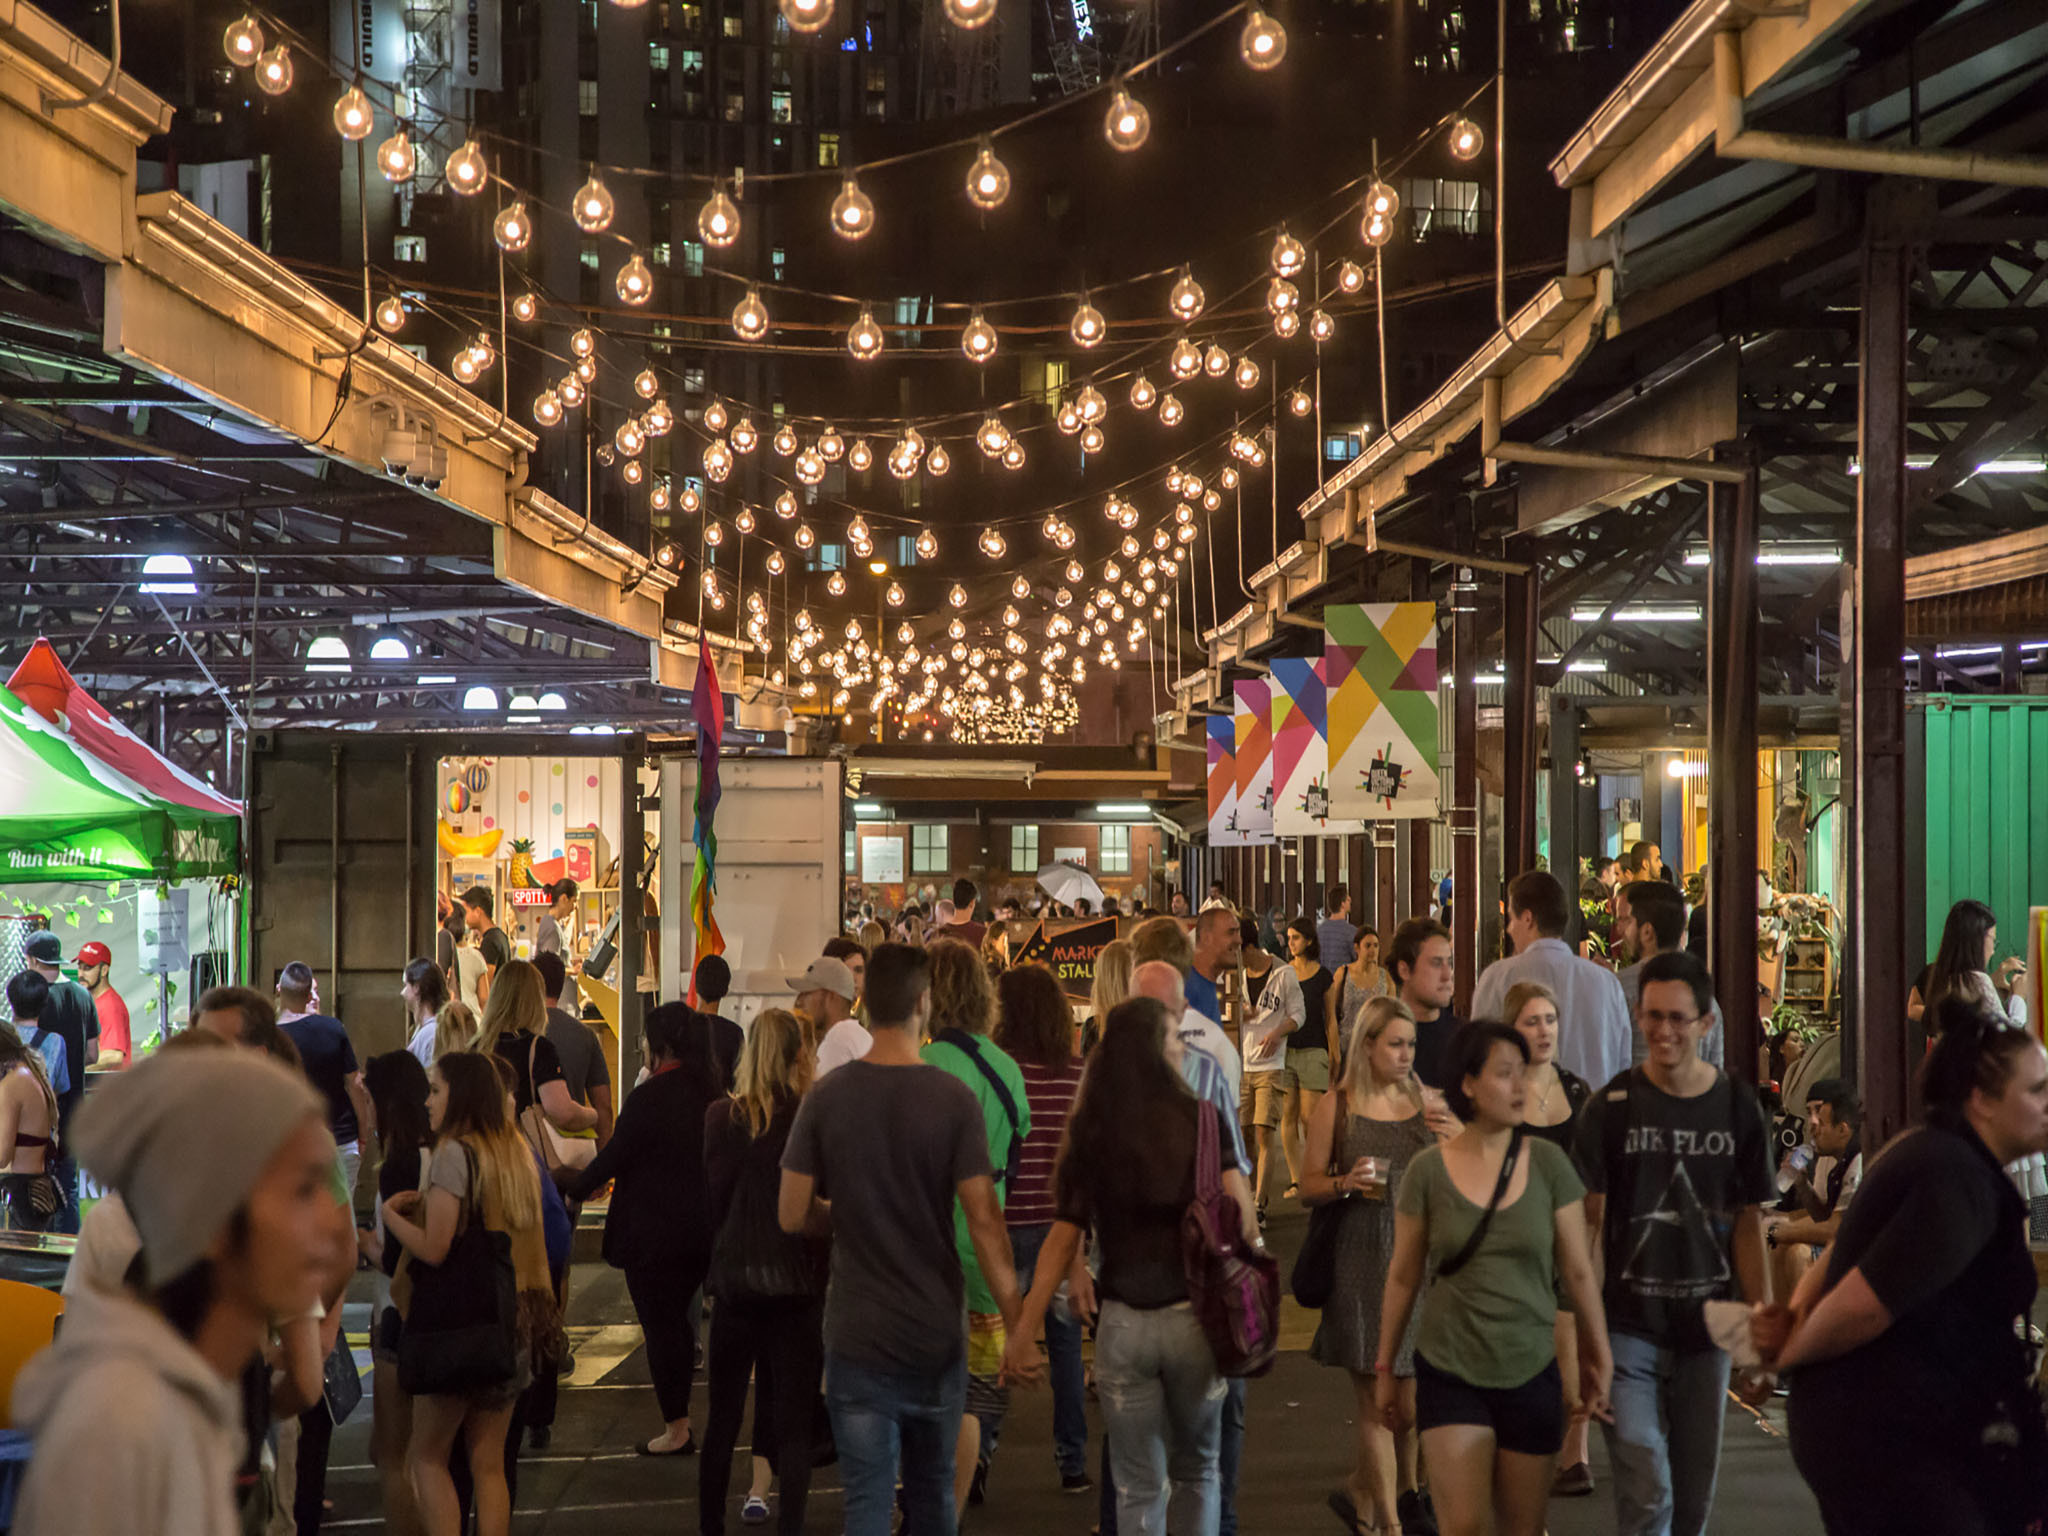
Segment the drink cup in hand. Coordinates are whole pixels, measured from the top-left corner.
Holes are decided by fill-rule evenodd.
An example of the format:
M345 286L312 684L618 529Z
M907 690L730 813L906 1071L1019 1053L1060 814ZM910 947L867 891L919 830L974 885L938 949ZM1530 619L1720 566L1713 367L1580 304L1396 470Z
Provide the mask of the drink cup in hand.
M1367 1198L1382 1199L1386 1198L1388 1177L1390 1170L1387 1160L1364 1155L1356 1161L1352 1170L1358 1191Z

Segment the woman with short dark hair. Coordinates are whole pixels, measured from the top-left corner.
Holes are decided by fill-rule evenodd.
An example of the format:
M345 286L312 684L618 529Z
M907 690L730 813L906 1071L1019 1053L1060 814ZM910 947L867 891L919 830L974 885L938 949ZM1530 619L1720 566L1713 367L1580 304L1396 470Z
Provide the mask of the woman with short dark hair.
M448 1006L450 999L446 975L436 961L417 957L409 963L403 973L401 995L413 1023L413 1031L406 1048L419 1062L423 1069L432 1065L435 1058L439 1015Z
M1526 1042L1514 1029L1496 1023L1472 1023L1454 1034L1446 1053L1445 1098L1464 1129L1413 1158L1401 1182L1377 1359L1377 1406L1390 1429L1400 1420L1393 1362L1426 1272L1433 1270L1416 1344L1416 1417L1443 1527L1454 1532L1497 1531L1502 1536L1537 1536L1543 1528L1554 1464L1564 1438L1564 1398L1554 1344L1555 1287L1560 1279L1580 1323L1581 1399L1591 1413L1604 1417L1613 1366L1601 1299L1590 1261L1583 1206L1584 1187L1566 1154L1550 1141L1524 1135Z
M1826 1260L1810 1268L1786 1308L1761 1308L1755 1328L1761 1354L1790 1377L1789 1429L1794 1461L1819 1503L1828 1536L1902 1536L1926 1532L1989 1536L2021 1531L2048 1512L2048 1444L2024 1331L2038 1289L2023 1205L2004 1167L2048 1147L2048 1054L2036 1039L1957 999L1936 1005L1938 1035L1921 1074L1924 1125L1895 1141L1870 1167Z

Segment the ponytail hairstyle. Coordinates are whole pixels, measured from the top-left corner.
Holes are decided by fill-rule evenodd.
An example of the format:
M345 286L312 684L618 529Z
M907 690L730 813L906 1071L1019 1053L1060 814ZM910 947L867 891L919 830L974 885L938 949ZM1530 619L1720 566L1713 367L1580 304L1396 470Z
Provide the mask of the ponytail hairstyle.
M2022 1057L2039 1043L2029 1030L2015 1028L1964 998L1949 996L1929 1008L1928 1019L1938 1033L1922 1066L1919 1087L1924 1116L1927 1123L1953 1129L1963 1124L1969 1103L1976 1092L1995 1099L2003 1094Z
M803 1024L791 1010L769 1008L757 1015L748 1031L739 1056L731 1102L754 1138L764 1134L778 1108L802 1098L814 1076L813 1052L805 1038Z
M403 975L404 982L413 987L420 1004L429 1014L437 1016L449 1001L447 978L433 959L416 958L408 963Z

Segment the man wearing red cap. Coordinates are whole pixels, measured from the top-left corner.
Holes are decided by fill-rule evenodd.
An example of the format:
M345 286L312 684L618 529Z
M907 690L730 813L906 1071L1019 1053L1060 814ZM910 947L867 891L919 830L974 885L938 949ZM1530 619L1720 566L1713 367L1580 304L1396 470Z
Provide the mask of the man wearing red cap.
M96 941L83 944L75 958L80 982L91 992L99 1024L98 1054L94 1064L98 1069L123 1069L132 1063L130 1014L124 1000L111 984L111 952L107 945Z

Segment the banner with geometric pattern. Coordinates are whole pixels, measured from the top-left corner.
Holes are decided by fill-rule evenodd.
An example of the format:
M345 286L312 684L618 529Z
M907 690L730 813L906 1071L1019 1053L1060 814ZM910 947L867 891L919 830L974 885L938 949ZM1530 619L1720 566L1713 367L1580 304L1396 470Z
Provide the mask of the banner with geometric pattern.
M1238 829L1238 803L1236 765L1236 727L1233 715L1210 715L1206 717L1207 762L1207 800L1209 816L1209 847L1246 847L1251 840Z
M1377 820L1432 818L1439 816L1437 609L1432 601L1330 606L1324 612L1330 814L1333 818Z
M1272 733L1270 714L1270 684L1262 679L1234 683L1235 760L1238 826L1250 843L1264 845L1274 841Z
M1318 836L1355 829L1354 825L1333 823L1330 818L1327 693L1323 679L1323 656L1307 658L1283 658L1272 661L1271 686L1275 833L1280 836Z

